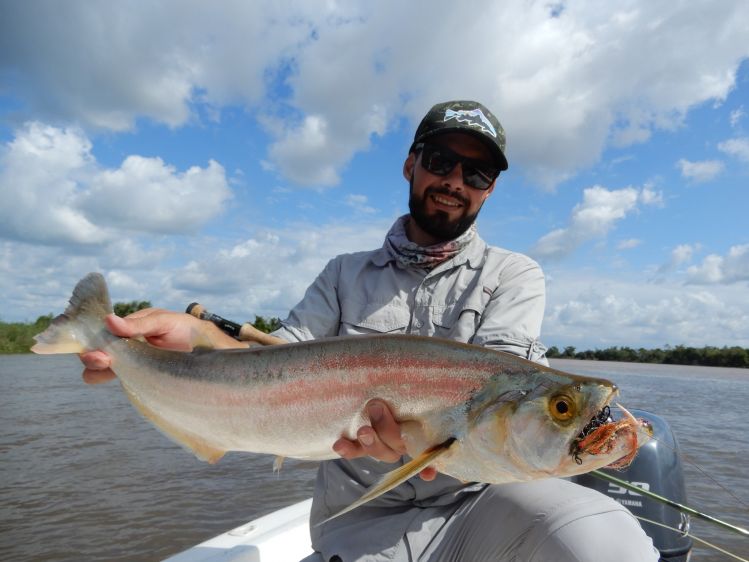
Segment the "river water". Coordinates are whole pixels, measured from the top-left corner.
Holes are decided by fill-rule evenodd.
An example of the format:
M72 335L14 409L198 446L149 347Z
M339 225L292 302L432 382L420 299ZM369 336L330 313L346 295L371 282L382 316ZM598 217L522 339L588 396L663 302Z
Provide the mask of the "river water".
M0 356L0 561L76 561L80 560L145 561L161 559L262 514L310 496L315 468L288 460L279 476L272 472L272 457L231 453L215 465L205 464L169 441L135 412L116 383L90 387L80 381L80 364L74 356ZM749 526L749 442L744 421L749 400L749 370L564 360L554 360L551 365L569 372L607 377L619 384L623 406L653 411L669 422L680 443L683 453L702 470L685 463L689 505L745 527ZM693 518L692 532L735 552L749 557L749 541ZM693 562L729 560L726 556L696 547ZM737 498L720 488L728 488Z

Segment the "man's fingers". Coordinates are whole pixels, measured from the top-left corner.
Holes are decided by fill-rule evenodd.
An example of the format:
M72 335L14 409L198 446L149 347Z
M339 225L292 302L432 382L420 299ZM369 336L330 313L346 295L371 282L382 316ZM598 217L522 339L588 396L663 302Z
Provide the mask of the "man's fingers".
M113 314L108 315L105 320L107 328L115 335L122 337L134 337L151 335L151 332L162 333L163 329L157 319L149 312L149 314L136 315L136 313L126 318L122 318Z
M369 456L384 462L395 462L406 452L405 445L402 439L399 424L394 418L388 406L380 400L373 400L366 405L366 412L370 419L371 426L363 426L358 430L356 440L340 439L333 446L334 450L344 458L351 459L365 456Z
M357 438L364 454L384 462L395 462L403 455L399 452L394 450L381 440L377 432L372 427L364 426L357 431Z
M97 350L83 353L79 356L82 362L87 369L96 370L101 370L109 368L111 365L111 359L109 355L102 351Z
M108 382L117 377L114 372L107 368L103 370L97 370L85 369L82 374L84 382L88 384L99 384Z
M333 450L342 457L348 459L358 458L365 455L361 446L357 441L353 441L343 438L341 438L333 444Z
M187 314L175 313L157 309L145 309L123 318L112 315L106 317L106 326L114 335L131 338L144 336L148 342L156 346L172 350L187 351L192 351L191 335L195 325L201 321Z
M438 473L435 467L429 466L421 471L419 474L422 480L427 481L431 481L435 479Z
M366 410L369 416L371 425L375 433L375 438L381 442L384 446L398 454L400 456L406 453L406 447L401 435L400 425L395 419L387 404L379 400L373 400L368 403Z
M366 456L372 457L380 461L387 462L396 462L401 456L401 454L389 448L379 440L374 429L368 426L364 426L357 431L357 440L349 440L345 438L341 438L333 444L333 450L342 457L349 460Z

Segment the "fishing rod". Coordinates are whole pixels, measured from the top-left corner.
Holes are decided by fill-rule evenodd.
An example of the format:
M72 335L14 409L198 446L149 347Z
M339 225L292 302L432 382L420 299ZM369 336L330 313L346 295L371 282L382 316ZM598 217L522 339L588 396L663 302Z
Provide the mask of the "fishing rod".
M249 323L240 324L227 320L222 317L207 311L203 306L196 302L192 302L187 308L185 312L199 319L211 322L224 332L234 338L240 341L256 342L262 345L273 345L275 344L288 343L284 340L266 333L259 330Z
M741 562L749 562L746 558L743 558L715 544L696 536L693 534L648 518L637 515L633 515L639 520L659 527L673 531L683 536L687 536L703 545L713 549Z
M749 530L726 522L664 497L642 488L635 486L628 482L598 470L594 470L589 473L600 479L610 482L641 495L646 496L680 511L696 517L737 533L745 537L749 537Z

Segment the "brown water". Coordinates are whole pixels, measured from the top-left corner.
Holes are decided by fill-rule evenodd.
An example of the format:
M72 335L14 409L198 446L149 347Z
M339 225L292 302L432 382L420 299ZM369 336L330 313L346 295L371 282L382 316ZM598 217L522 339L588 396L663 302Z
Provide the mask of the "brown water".
M0 561L159 560L257 516L310 496L315 470L290 460L278 476L273 473L271 457L230 453L216 465L206 465L165 438L134 411L116 383L91 388L80 381L80 364L74 356L0 356ZM654 411L670 423L685 454L744 502L744 506L691 466L685 465L691 506L749 527L749 443L743 421L749 398L749 370L557 360L553 365L566 371L607 376L621 387L623 405ZM749 557L749 541L693 519L693 533ZM695 548L694 562L727 560L726 556Z

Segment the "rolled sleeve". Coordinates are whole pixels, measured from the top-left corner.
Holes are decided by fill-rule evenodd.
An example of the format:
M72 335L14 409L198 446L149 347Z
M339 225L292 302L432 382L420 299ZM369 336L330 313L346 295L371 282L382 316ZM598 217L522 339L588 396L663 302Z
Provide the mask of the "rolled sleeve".
M529 257L519 254L514 254L499 272L499 282L488 302L472 343L512 353L534 361L546 363L545 354L546 348L539 340L545 305L545 278L539 265Z

